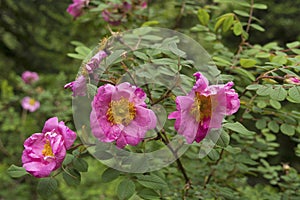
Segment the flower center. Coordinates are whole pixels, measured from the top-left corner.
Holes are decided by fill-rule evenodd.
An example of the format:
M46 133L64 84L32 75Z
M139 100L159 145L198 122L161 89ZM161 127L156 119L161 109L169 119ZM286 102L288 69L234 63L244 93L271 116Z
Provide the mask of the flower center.
M50 141L48 140L46 140L46 142L44 146L44 150L43 148L42 153L45 157L54 157L54 155L52 151L51 144L50 146Z
M31 106L34 106L36 101L34 100L36 99L30 98L29 103Z
M115 101L111 101L109 105L109 108L106 113L107 119L113 124L122 124L126 126L135 118L136 114L136 110L134 106L134 103L127 101L129 100L122 97L120 100Z
M204 118L206 118L211 117L212 107L211 98L210 96L206 96L202 95L197 92L196 91L196 95L194 99L194 103L191 108L190 113L195 118L197 122L202 122Z

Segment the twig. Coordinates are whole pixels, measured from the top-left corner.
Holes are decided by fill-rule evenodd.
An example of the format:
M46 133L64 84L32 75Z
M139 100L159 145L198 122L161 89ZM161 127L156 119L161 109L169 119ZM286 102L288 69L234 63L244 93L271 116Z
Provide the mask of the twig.
M156 131L161 138L164 143L170 150L174 156L176 160L177 165L183 176L185 180L184 194L183 199L187 199L186 198L188 194L188 191L191 187L192 189L191 182L191 181L186 172L185 169L182 164L177 154L174 150L169 144L170 142L163 128L161 131L158 131L156 128Z
M173 25L173 29L175 29L179 26L181 18L182 18L185 8L186 2L186 0L183 0L182 2L180 11L176 19L176 22L174 26Z
M251 4L250 9L249 16L247 24L246 31L248 33L250 29L251 24L253 16L253 12L254 8L253 9L254 1L255 0L251 0Z
M209 182L213 176L216 170L216 168L213 168L210 173L205 179L204 184L204 188L206 188L206 186ZM220 155L218 159L215 163L214 165L216 165L214 166L218 165L222 158L222 157L224 150L223 148L220 153Z

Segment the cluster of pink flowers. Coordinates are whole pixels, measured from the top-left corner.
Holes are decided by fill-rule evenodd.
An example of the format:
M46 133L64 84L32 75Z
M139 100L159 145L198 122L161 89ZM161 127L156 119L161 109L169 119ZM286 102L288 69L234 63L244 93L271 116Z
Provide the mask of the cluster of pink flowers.
M142 10L146 8L147 8L147 1L145 0L133 0L129 1L124 0L120 3L111 3L113 2L108 3L108 8L104 9L101 14L104 20L111 24L112 25L116 26L118 25L128 17L132 11L137 10ZM73 0L73 3L68 6L67 11L70 15L72 15L75 19L82 15L84 11L85 10L83 9L88 7L90 3L90 0Z
M82 15L83 11L84 8L89 5L90 0L73 0L73 3L68 6L67 11L68 13L74 17L74 19L75 19L81 15Z
M25 140L24 145L24 150L22 156L22 160L23 166L29 173L38 178L45 177L49 176L51 172L59 168L61 165L66 155L66 150L70 149L74 142L76 138L76 133L71 130L65 125L63 121L58 122L58 117L54 117L47 120L41 133L35 133Z
M130 4L128 1L123 1L122 3L118 4L110 4L110 7L102 11L102 15L103 19L112 25L116 26L120 24L122 21L126 19L128 14L134 10L141 10L147 8L147 1L136 0L132 0Z
M27 111L33 112L37 110L40 106L40 102L33 98L28 96L27 96L22 99L21 104L24 110L29 110ZM39 80L39 77L37 73L36 72L26 71L24 72L23 72L21 77L23 81L25 84L30 85Z
M98 90L92 102L92 111L90 115L91 130L96 138L103 142L116 142L117 147L122 148L129 144L134 146L142 141L147 131L155 128L157 119L153 111L148 109L144 101L146 97L145 92L141 89L126 82L115 86L108 84L101 86ZM208 81L199 71L193 75L196 77L196 82L189 94L185 96L178 96L176 99L176 105L177 111L172 112L168 118L171 119L176 119L174 126L178 133L184 136L189 144L195 141L200 142L206 136L210 129L216 128L220 128L225 115L230 115L234 113L239 109L240 103L238 95L232 87L233 81L223 85L209 85Z

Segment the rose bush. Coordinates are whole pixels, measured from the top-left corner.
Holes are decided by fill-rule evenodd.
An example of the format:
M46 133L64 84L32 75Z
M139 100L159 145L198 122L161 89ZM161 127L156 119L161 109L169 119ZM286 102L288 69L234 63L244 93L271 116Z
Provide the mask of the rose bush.
M39 195L46 198L61 199L67 198L144 199L299 199L299 158L300 154L299 135L300 131L299 98L299 41L279 45L275 42L255 43L254 32L268 31L261 27L257 16L268 7L262 2L252 0L242 1L153 1L117 0L101 1L97 0L75 1L64 7L70 15L68 21L74 25L74 30L68 29L69 36L85 42L72 41L76 51L67 55L81 62L60 63L67 73L47 74L56 68L45 70L34 68L39 74L27 73L22 76L20 70L1 80L1 109L5 115L1 116L1 129L0 148L4 162L21 165L21 159L24 167L11 166L7 172L16 180L3 176L3 185L8 188L19 188L9 194L4 190L0 192L0 196L10 197L22 190L21 196L37 199ZM150 30L150 26L159 26L177 30L193 38L195 43L186 45L186 39ZM131 159L131 155L147 155L165 148L171 153L165 159L163 154L145 159ZM172 159L177 161L158 171L144 170L154 160L158 166ZM53 116L59 116L74 130L74 123L81 140L75 141L76 136L74 132ZM53 50L64 44L58 36L58 42L43 42ZM72 119L71 96L63 87L71 89L73 98L73 114L80 117ZM196 40L211 54L195 49ZM52 19L67 19L64 17L57 17L44 8L45 13ZM113 165L120 165L133 173L113 169ZM21 39L12 42L8 49L13 49ZM84 110L79 109L77 102L84 102ZM103 164L96 162L89 154L96 156ZM38 42L46 35L42 30ZM11 36L7 34L3 36L6 42ZM80 63L77 77L72 79ZM81 183L81 178L83 183L75 189L71 188ZM40 134L40 125L45 124ZM9 167L5 163L0 169ZM134 170L144 172L135 174Z

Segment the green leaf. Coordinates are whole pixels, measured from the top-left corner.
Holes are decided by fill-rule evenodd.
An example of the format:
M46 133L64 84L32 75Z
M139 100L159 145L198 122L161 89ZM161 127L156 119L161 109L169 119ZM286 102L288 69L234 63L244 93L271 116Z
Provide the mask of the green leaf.
M140 184L147 188L153 189L155 190L159 190L167 187L167 183L160 177L154 174L149 174L151 175L141 175L136 177L138 178L137 180Z
M11 165L8 169L7 171L10 177L14 178L18 178L23 176L29 174L23 167L20 167L15 165Z
M214 28L215 32L217 31L224 21L226 19L224 17L220 17L217 21Z
M240 61L241 66L247 68L255 66L256 62L257 64L256 60L252 59L245 59L241 58Z
M300 53L300 49L292 49L292 52L299 55Z
M235 72L243 76L248 78L252 81L255 81L255 79L254 75L250 72L242 68L237 68L236 67Z
M106 182L104 183L110 182L118 178L120 174L120 172L119 171L112 168L107 168L102 174L101 178L102 182Z
M270 104L273 108L277 109L277 110L281 108L281 103L278 101L271 99L270 100Z
M234 34L237 36L241 35L243 30L243 29L242 25L239 21L235 23L233 29Z
M295 86L291 88L290 88L288 92L289 96L294 100L296 101L294 102L300 103L300 86Z
M260 52L256 54L255 57L258 58L269 58L270 57L270 53L262 52Z
M67 56L77 59L83 60L83 58L84 60L86 56L85 56L78 54L72 53L68 53Z
M171 51L176 55L180 57L183 57L187 54L185 52L179 49L178 48L176 43L174 42L173 42L169 44L169 50Z
M213 59L218 65L223 66L230 66L231 64L231 62L227 60L226 60L223 58L215 56L213 56Z
M222 130L222 132L217 142L217 146L218 145L222 147L225 147L229 145L230 141L230 137L228 133L226 131Z
M75 51L79 54L85 57L91 52L91 51L92 50L87 47L83 46L79 46L75 48Z
M232 25L234 21L234 15L232 15L234 14L230 15L227 17L226 18L223 23L222 29L224 33L225 32L228 31Z
M276 140L276 136L274 134L268 133L263 133L263 134L266 138L267 141L270 142L268 141L272 141Z
M241 16L244 17L249 17L250 16L249 13L246 12L241 10L234 10L234 14L235 12L236 14Z
M129 199L135 192L135 185L132 180L122 180L124 181L120 182L117 188L117 194L120 200Z
M198 15L197 15L199 20L202 25L207 25L209 21L210 17L210 16L206 10L201 8L198 10Z
M159 41L163 39L164 38L154 35L145 35L141 37L143 38L142 39L146 40L155 41Z
M256 128L260 129L264 129L267 125L267 123L265 119L260 119L258 120L257 120L255 124Z
M263 108L267 107L267 102L266 104L265 100L260 100L262 101L258 101L257 105L259 108Z
M271 90L273 91L270 92L270 96L273 100L282 101L286 98L287 94L287 92L283 87L279 86L277 87Z
M283 65L287 63L287 60L286 56L282 55L279 55L275 56L271 58L271 62L281 65Z
M223 150L225 150L230 153L235 154L237 154L241 152L241 149L238 147L233 147L229 145Z
M265 30L263 27L257 24L251 24L250 26L255 29L259 31L264 32Z
M71 163L74 158L74 155L70 154L66 154L66 156L62 164L65 166Z
M253 8L258 9L263 9L263 10L268 8L267 5L258 3L254 3L256 4L253 4Z
M253 85L249 85L245 88L248 90L256 90L260 88L262 86L258 84L251 84Z
M219 159L220 157L220 155L218 151L214 149L210 149L212 150L207 154L208 158L212 160L213 161L215 161Z
M277 122L275 121L271 121L268 123L268 127L272 132L277 133L278 133L279 129L279 126Z
M146 54L142 52L134 51L133 54L138 58L142 60L149 60L149 58Z
M234 122L236 123L227 123L223 125L223 127L229 129L233 131L241 134L246 136L253 135L256 133L252 131L250 131L246 128L240 123L238 122Z
M286 46L291 49L296 48L300 46L300 42L298 41L294 41L296 42L287 43Z
M142 25L142 27L152 26L155 25L159 24L159 21L155 20L151 20L151 21L144 22Z
M286 135L291 136L293 136L295 133L295 126L294 126L287 124L282 124L280 127L281 132Z
M149 200L158 200L160 199L160 195L156 192L153 190L146 188L142 189L142 190L138 192L138 195L144 199Z
M73 167L80 172L87 172L88 170L88 164L84 159L80 158L74 158L73 161Z
M270 95L270 94L272 90L272 86L264 85L263 86L259 88L256 92L257 94L261 96L265 96Z
M63 172L63 178L67 184L67 185L71 186L75 186L80 184L81 180L81 176L79 172L75 169L71 168L67 168L69 169L65 169L67 170Z
M56 179L50 177L48 178L44 178L40 179L37 186L37 190L38 194L45 198L50 199L48 198L52 196L57 189L58 188L58 184Z

